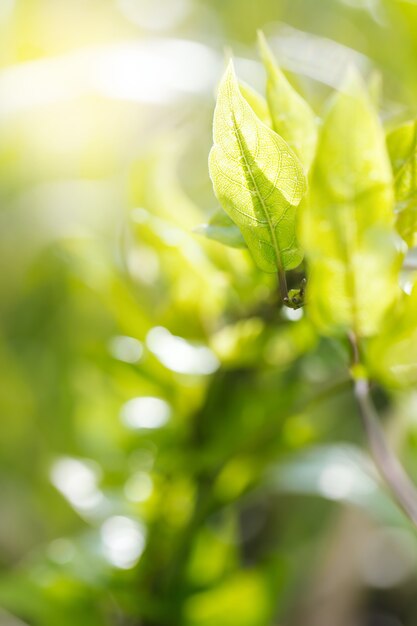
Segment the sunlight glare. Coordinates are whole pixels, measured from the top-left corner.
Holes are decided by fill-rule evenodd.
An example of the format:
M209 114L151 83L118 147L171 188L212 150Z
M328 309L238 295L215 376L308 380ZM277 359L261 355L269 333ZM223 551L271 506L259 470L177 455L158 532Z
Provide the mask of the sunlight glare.
M103 496L97 486L100 475L99 468L91 462L68 457L62 457L53 464L51 471L51 482L77 510L84 511L90 511L98 508L103 502Z
M124 424L130 428L135 429L153 429L162 427L167 423L171 415L171 409L168 403L162 399L154 397L137 397L128 401L122 406L121 413L121 418Z
M164 366L177 373L193 375L207 375L211 374L217 370L220 364L217 358L214 354L208 347L200 345L194 345L184 339L184 338L173 335L164 327L155 327L149 331L146 340L147 346Z
M139 523L127 517L121 516L114 516L109 518L102 524L100 533L102 542L103 551L107 560L116 567L122 569L130 569L136 564L144 549L145 545L145 530Z
M125 336L115 336L110 339L108 348L110 353L115 359L132 364L137 363L141 358L143 354L143 346L141 342L133 337Z

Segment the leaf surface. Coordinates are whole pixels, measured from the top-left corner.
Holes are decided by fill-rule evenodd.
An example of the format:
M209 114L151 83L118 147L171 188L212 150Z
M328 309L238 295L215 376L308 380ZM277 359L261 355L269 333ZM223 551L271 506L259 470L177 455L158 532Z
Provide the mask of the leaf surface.
M302 260L303 254L296 238L296 208L306 191L306 181L301 164L285 141L271 129L261 122L240 92L232 64L230 64L220 85L214 119L214 143L209 160L210 173L215 193L225 211L239 228L257 265L266 272L274 272L297 267Z
M259 32L259 45L261 56L267 75L266 91L268 104L272 120L272 127L291 147L308 170L313 160L316 149L318 132L315 114L307 103L292 86L278 66L263 34Z
M415 285L410 295L404 293L393 314L387 319L382 332L372 339L368 346L367 355L368 367L373 377L384 383L398 387L408 387L417 385L417 327L416 323L417 301L417 288Z
M396 224L398 232L410 247L417 245L417 122L413 121L402 125L388 134L387 144L394 174L397 215Z
M207 224L203 224L194 229L194 232L228 246L236 248L246 248L247 246L239 229L225 212L221 208L215 212Z

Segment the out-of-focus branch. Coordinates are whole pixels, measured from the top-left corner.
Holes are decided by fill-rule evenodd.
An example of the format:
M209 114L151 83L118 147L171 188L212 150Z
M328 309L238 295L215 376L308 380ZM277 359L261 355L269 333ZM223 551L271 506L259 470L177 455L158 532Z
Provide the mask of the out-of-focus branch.
M371 397L369 380L360 375L353 378L354 392L363 426L374 461L381 476L397 502L407 516L417 529L417 489L406 473L395 453L389 447L380 424L379 418ZM349 337L352 353L352 363L356 366L360 365L360 356L357 338L352 333Z

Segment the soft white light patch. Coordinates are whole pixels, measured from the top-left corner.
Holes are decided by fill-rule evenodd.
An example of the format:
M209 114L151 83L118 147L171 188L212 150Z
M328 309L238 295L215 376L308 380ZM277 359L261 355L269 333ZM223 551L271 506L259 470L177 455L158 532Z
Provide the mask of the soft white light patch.
M303 308L293 309L287 307L283 307L282 312L283 317L290 321L296 321L300 320L303 316Z
M122 406L121 413L121 418L124 424L130 428L137 429L152 429L159 428L165 425L171 416L171 410L170 406L165 400L155 397L144 396L134 398L128 401Z
M144 528L137 522L127 517L121 516L114 516L107 519L102 525L100 531L103 552L106 559L113 565L121 569L130 569L136 564L144 549L146 541Z
M129 270L133 278L147 285L153 285L158 280L160 272L160 262L157 253L149 246L142 244L140 246L132 247L129 251L126 259Z
M125 17L141 27L152 31L163 32L174 28L180 24L187 16L192 6L190 0L139 0L118 0L119 7Z
M148 499L152 493L153 489L153 483L151 478L147 472L137 472L130 477L127 481L124 488L124 492L127 499L132 502L142 502Z
M355 477L351 467L345 464L339 463L341 464L334 463L324 468L319 478L319 489L323 496L332 500L342 500L348 497L355 485Z
M166 328L160 327L155 327L149 331L146 340L147 346L164 366L177 373L193 375L206 375L211 374L217 370L219 366L219 362L217 358L209 348L205 346L191 344L183 338L171 334Z
M400 285L404 292L408 295L410 295L413 289L416 280L412 280L408 277L402 276L400 274Z
M50 477L52 483L65 497L75 508L81 511L92 511L101 505L104 497L97 487L99 476L99 472L93 463L68 457L64 457L59 459L53 464Z
M131 210L130 215L132 221L138 224L142 224L147 223L150 219L151 218L150 214L145 208L141 207L136 207Z
M10 16L14 9L16 4L16 0L2 0L0 4L0 20L2 21L10 18Z
M307 76L335 88L340 86L340 77L345 75L346 71L351 64L365 71L371 66L369 58L355 50L328 38L318 36L314 34L296 29L283 22L274 24L274 32L267 38L282 67L296 73Z
M384 494L379 492L378 485L374 469L369 459L358 449L353 446L341 445L330 445L313 447L297 456L290 462L281 465L276 476L277 485L286 491L293 493L316 494L334 501L347 501L366 509L374 509L376 498L385 498Z
M137 363L143 355L143 347L141 342L133 337L125 336L114 336L109 342L109 352L114 358L127 363Z
M113 98L152 103L167 103L189 94L207 93L216 81L220 67L219 58L212 50L200 43L176 39L162 39L130 43L115 44L102 49L89 58L91 70L89 78L102 95Z
M134 42L128 41L107 45L90 47L52 58L21 63L0 70L0 116L12 114L57 102L67 102L91 93L110 98L153 104L163 104L178 100L192 94L209 94L215 85L222 66L221 56L204 44L188 40L160 38Z

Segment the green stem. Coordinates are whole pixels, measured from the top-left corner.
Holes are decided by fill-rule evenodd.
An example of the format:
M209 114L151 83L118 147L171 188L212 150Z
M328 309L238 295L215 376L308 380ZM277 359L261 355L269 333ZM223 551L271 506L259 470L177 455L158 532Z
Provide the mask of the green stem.
M277 267L278 277L278 281L281 298L285 305L288 301L288 288L286 279L286 275L285 271L282 266L278 264Z

